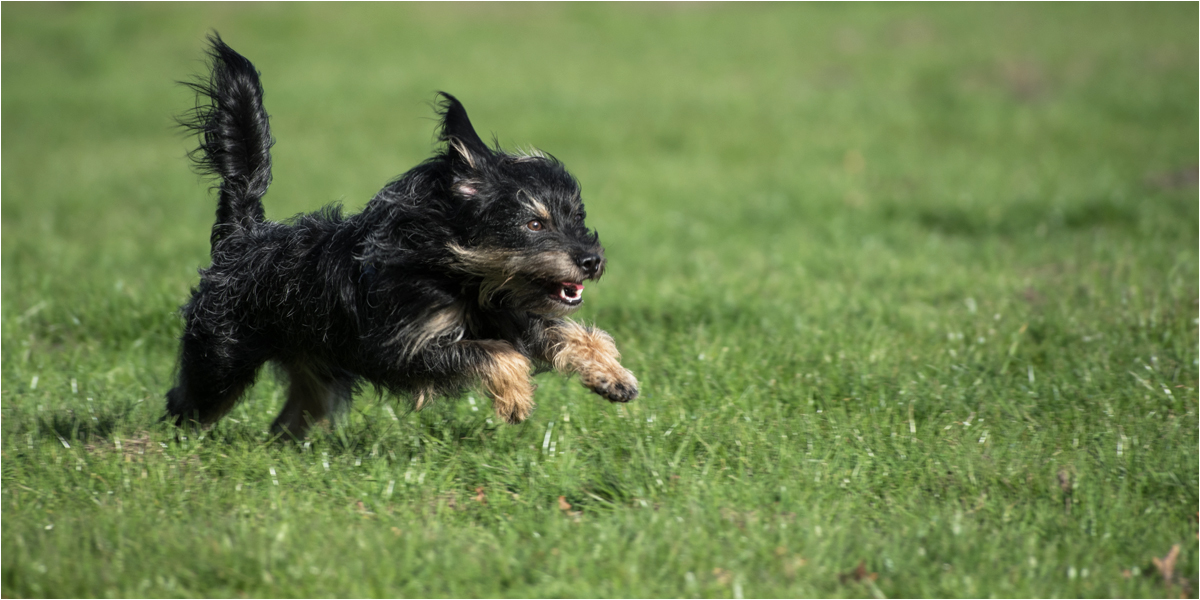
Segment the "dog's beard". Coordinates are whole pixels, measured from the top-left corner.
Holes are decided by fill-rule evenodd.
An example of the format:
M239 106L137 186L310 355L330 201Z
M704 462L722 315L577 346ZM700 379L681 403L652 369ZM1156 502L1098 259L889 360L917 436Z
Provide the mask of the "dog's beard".
M565 317L577 311L582 304L583 284L568 281L556 282L543 282L529 281L510 284L497 290L493 295L493 300L497 305L525 310L529 312L550 317Z
M479 280L479 302L480 306L519 309L546 316L561 317L575 312L582 305L585 275L565 251L528 251L488 248L466 248L452 243L449 248L454 258L452 268Z

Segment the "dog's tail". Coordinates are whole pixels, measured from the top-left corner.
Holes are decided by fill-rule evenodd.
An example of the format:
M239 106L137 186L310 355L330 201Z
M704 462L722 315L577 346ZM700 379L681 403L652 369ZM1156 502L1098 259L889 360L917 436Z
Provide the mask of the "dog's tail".
M197 134L201 144L189 154L197 171L218 181L219 197L216 222L213 227L211 239L213 243L237 229L249 228L265 219L261 199L271 183L271 163L270 148L275 143L270 133L269 118L262 104L263 93L258 73L252 63L229 47L214 33L209 36L210 75L206 81L201 77L185 84L197 93L196 107L178 119L180 126Z

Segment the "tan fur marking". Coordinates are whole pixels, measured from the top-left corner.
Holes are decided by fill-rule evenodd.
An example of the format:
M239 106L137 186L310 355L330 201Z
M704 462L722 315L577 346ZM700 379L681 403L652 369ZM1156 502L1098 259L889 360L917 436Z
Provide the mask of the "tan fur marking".
M470 274L485 277L489 276L497 272L508 272L521 254L513 250L486 248L466 248L455 243L451 243L447 246L455 258L455 266L460 270Z
M434 313L425 320L418 329L418 338L426 342L435 338L456 333L461 336L461 332L453 331L462 327L465 311L464 304L456 303Z
M546 156L544 152L534 147L530 146L531 147L524 148L518 147L509 156L516 162L524 162L534 160L546 159Z
M531 382L529 375L531 364L527 358L518 352L506 341L490 340L474 341L489 353L489 359L481 368L481 375L485 387L493 399L493 407L498 417L509 423L515 424L524 421L531 413L534 407L533 396L534 387Z
M439 338L446 337L454 337L453 341L457 341L462 336L465 316L465 305L461 303L456 303L438 310L403 329L396 337L394 342L405 342L403 354L406 359L418 353Z
M479 303L489 306L491 295L512 283L518 286L531 280L551 280L578 281L583 279L583 273L565 252L544 252L529 254L507 249L489 248L467 248L451 242L447 247L454 257L451 267L461 272L480 277L481 283Z
M638 383L633 374L619 363L620 355L611 336L602 330L584 326L565 318L560 324L547 330L551 343L551 354L548 358L557 371L571 373L578 373L584 386L610 399L620 396L627 400L636 395ZM618 391L621 386L629 390L629 397Z
M470 249L451 243L448 247L455 258L454 267L461 271L482 278L479 299L480 304L487 306L492 294L501 289L515 276L514 268L520 261L518 253L510 250L494 249Z
M539 200L535 197L522 189L520 193L526 200L523 204L532 212L537 216L549 224L551 217L550 213L546 206Z
M467 161L469 167L475 171L477 168L473 156L467 149L464 143L455 137L449 137L447 143Z

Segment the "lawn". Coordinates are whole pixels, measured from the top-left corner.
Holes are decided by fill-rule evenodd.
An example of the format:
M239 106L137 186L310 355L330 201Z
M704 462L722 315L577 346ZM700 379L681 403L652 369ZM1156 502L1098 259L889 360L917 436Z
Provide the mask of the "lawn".
M2 416L2 592L4 596L375 596L634 597L1193 596L1197 595L1198 421L1198 9L1196 4L814 5L773 4L501 5L4 4L2 11ZM214 29L261 69L277 145L267 216L278 220L337 201L356 211L385 183L431 153L434 91L445 89L464 101L477 128L509 147L534 145L559 157L576 175L611 264L579 315L612 333L644 391L631 405L611 405L556 373L537 376L539 409L521 426L498 425L479 390L413 413L405 400L365 393L341 427L317 429L304 444L274 442L266 430L283 399L280 385L266 372L244 402L214 429L190 434L157 422L173 375L181 306L206 262L215 199L184 159L194 143L171 125L193 98L177 81L198 73L207 30Z

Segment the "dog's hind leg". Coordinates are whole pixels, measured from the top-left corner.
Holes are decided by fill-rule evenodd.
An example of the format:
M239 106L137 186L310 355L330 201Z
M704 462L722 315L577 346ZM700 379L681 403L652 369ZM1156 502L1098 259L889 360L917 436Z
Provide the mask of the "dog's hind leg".
M247 346L228 343L220 344L213 341L214 336L207 336L193 330L185 332L182 340L179 371L176 386L167 393L167 420L173 420L177 426L190 421L202 425L211 424L219 419L232 408L255 379L258 371L264 360L260 353L251 349Z
M271 427L272 432L297 439L302 438L311 425L327 417L335 417L350 404L354 385L352 380L325 373L322 369L300 363L290 363L283 365L289 380L288 398L283 408Z

